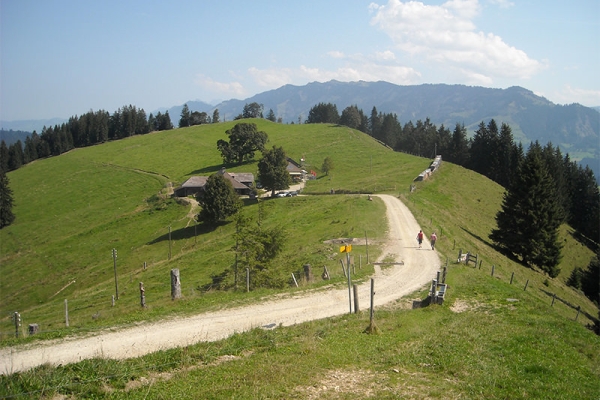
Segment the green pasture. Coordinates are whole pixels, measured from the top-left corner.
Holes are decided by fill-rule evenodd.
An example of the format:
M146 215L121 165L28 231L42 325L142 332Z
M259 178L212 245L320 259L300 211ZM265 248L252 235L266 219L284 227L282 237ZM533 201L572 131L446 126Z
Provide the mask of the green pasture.
M574 239L570 227L562 226L563 256L560 275L553 279L513 262L494 250L488 238L502 200L503 188L476 173L446 162L427 182L412 182L431 160L393 152L361 133L333 125L286 125L254 120L270 137L270 145L282 146L291 158L306 160L306 169L318 171L324 157L332 157L335 167L328 177L318 173L318 179L308 182L303 196L245 203L244 212L263 224L284 227L289 238L284 252L275 263L278 273L291 279L288 291L303 290L310 286L292 287L291 273L299 273L304 263L333 271L332 284L345 284L339 265L339 247L323 242L333 238L369 236L371 257L377 256L376 242L385 235L385 206L377 199L369 203L364 193L388 193L398 196L411 210L428 236L434 230L438 235L437 250L447 273L448 292L445 303L411 310L412 301L427 297L427 289L376 310L375 319L380 335L363 334L369 322L368 311L271 330L256 329L221 341L163 351L126 361L96 359L59 367L42 366L32 371L0 377L0 396L153 399L172 398L305 399L396 398L539 399L594 399L600 392L600 338L585 327L591 323L584 313L598 316L598 307L564 283L574 267L586 268L593 253ZM208 175L222 167L215 143L235 121L151 134L73 151L59 157L41 160L8 174L16 201L14 225L0 231L0 300L2 345L12 345L36 338L15 338L10 313L20 310L25 324L38 322L42 331L38 338L59 336L259 300L276 292L268 289L221 292L207 289L213 275L233 266L233 222L209 230L189 217L190 206L177 203L164 195L168 182L179 184L192 175ZM169 270L181 269L183 299L171 302ZM111 307L114 284L111 248L118 249L119 300ZM373 269L365 263L366 248L353 246L356 266L361 253L364 261L356 279L366 279ZM456 263L459 250L479 255L479 266ZM145 282L147 309L139 307L138 282ZM256 161L227 169L256 173ZM64 328L64 299L69 301L71 327ZM552 306L553 295L581 308L581 313L557 300ZM169 225L172 238L169 260Z

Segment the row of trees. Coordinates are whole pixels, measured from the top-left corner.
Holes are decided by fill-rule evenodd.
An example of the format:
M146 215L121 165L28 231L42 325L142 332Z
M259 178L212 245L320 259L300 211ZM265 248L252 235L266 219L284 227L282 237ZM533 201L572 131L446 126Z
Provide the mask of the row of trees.
M25 144L19 141L6 147L5 141L0 142L0 167L6 171L15 170L36 159L59 155L74 148L84 147L112 140L116 140L136 135L146 134L152 131L167 130L173 129L168 111L147 117L145 111L130 105L118 109L111 116L107 111L101 110L95 112L91 111L78 117L73 115L66 123L52 127L43 127L40 135L35 131L25 139Z
M220 117L218 109L215 109L213 112L212 118L205 112L200 112L196 111L190 112L188 105L185 103L182 109L178 126L181 128L186 127L204 124L217 123L220 121Z
M446 160L473 170L493 180L507 189L522 171L519 166L525 159L525 152L521 144L515 144L510 126L504 123L499 127L493 118L487 124L481 122L473 138L469 139L465 125L457 123L452 132L441 124L439 128L428 119L414 123L410 121L402 126L395 115L378 112L374 106L369 117L355 105L344 108L340 117L335 104L327 103L319 103L310 110L306 123L330 123L341 124L363 131L395 150L432 158L435 154L442 154ZM600 233L598 223L600 211L600 199L597 184L593 173L589 167L584 167L571 160L568 154L563 156L558 148L549 143L540 149L543 166L550 174L555 195L558 200L561 217L581 234L600 244ZM539 143L534 143L535 148L540 147Z

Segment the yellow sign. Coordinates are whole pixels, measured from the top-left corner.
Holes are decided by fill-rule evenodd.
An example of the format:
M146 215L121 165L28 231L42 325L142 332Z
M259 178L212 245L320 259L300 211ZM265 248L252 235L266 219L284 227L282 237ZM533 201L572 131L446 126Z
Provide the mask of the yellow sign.
M342 253L347 252L345 253L351 252L352 248L352 246L350 245L345 245L340 247L340 252Z

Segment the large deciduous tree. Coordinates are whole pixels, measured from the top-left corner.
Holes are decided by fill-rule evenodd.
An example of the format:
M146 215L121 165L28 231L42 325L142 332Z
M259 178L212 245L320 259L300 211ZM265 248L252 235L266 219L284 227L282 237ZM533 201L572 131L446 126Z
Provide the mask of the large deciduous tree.
M264 106L261 104L254 102L249 104L245 104L242 115L242 118L263 118L263 110Z
M539 144L535 143L530 148L524 160L520 164L509 189L504 195L501 209L496 216L497 228L492 230L489 238L510 255L520 257L524 264L541 268L552 277L556 277L560 271L557 266L561 257L561 245L558 241L558 229L561 223L561 210L556 198L552 180L543 161Z
M244 161L253 159L256 151L263 151L268 140L267 134L263 131L258 131L255 123L238 123L232 129L225 131L229 138L229 143L221 138L217 143L217 147L220 152L225 163L235 163L240 164Z
M212 175L208 178L203 191L197 195L198 202L201 207L201 211L198 215L197 219L208 224L214 224L227 218L232 215L236 214L242 206L241 200L235 191L231 183L221 174L217 173Z
M276 190L283 190L288 188L291 182L291 178L287 169L288 161L285 152L282 147L274 147L270 150L263 151L263 157L258 164L258 179L262 185L267 190L271 190L271 195L274 196Z

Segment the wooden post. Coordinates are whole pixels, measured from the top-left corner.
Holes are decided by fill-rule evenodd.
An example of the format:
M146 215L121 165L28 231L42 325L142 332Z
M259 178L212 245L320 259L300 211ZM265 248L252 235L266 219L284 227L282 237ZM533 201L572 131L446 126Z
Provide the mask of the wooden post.
M492 265L491 275L493 278L494 275L495 265Z
M347 260L346 265L348 284L349 304L349 312L351 315L352 311L352 303L351 288L352 282L351 284L350 263L350 256L348 250L346 253L346 258Z
M249 292L250 288L250 273L249 268L246 268L246 292Z
M116 296L112 295L112 307L116 306L115 305L115 297Z
M313 278L310 264L306 264L302 267L304 268L305 279L308 283L312 282Z
M453 250L455 250L456 241L454 238L453 245Z
M527 279L524 289L524 291L526 291L528 286L529 280L530 279Z
M577 314L575 320L576 321L578 320L578 316L579 316L581 310L581 306L578 306L577 311L578 309Z
M146 307L145 298L145 291L143 282L139 282L140 298L140 303L142 308L144 308Z
M294 273L290 274L292 275L293 280L296 287L298 287L298 284L296 279Z
M480 260L479 265L479 269L481 269L482 265L482 260ZM476 261L477 263L478 256L477 254L476 257Z
M143 270L146 270L147 268L147 262L144 262L143 265Z
M510 283L512 286L514 275L514 270L511 275Z
M370 328L374 328L374 297L375 293L374 288L374 278L371 278L371 282L370 299ZM370 330L373 331L373 329Z
M440 277L441 271L438 270L436 273L436 279L439 283L440 281Z
M354 304L354 312L357 313L359 312L359 304L358 291L358 287L355 283L353 286Z
M553 307L556 297L556 293L555 295L554 293L551 305L551 307Z
M443 267L442 283L445 283L446 279L447 271L447 267Z
M69 327L69 322L68 305L68 301L66 298L64 302L65 306L65 321L66 327Z
M117 269L117 261L116 263L117 257L117 251L114 247L112 250L114 268L115 286L115 299L118 300L118 288Z
M171 269L171 294L172 300L178 299L181 298L181 288L180 273L179 269Z
M171 225L169 225L169 247L168 260L172 259L171 258L171 251L172 247L171 240Z
M342 269L344 276L344 277L348 277L347 276L344 264L342 259L340 259L340 264L341 262Z
M14 312L13 316L15 327L15 337L18 338L19 336L19 332L21 324L21 316L19 312Z
M330 275L328 271L327 266L324 266L324 270L322 276L322 277L324 280L328 280L330 279Z
M369 259L368 244L368 240L367 233L365 230L365 242L366 250L367 266L369 263Z

